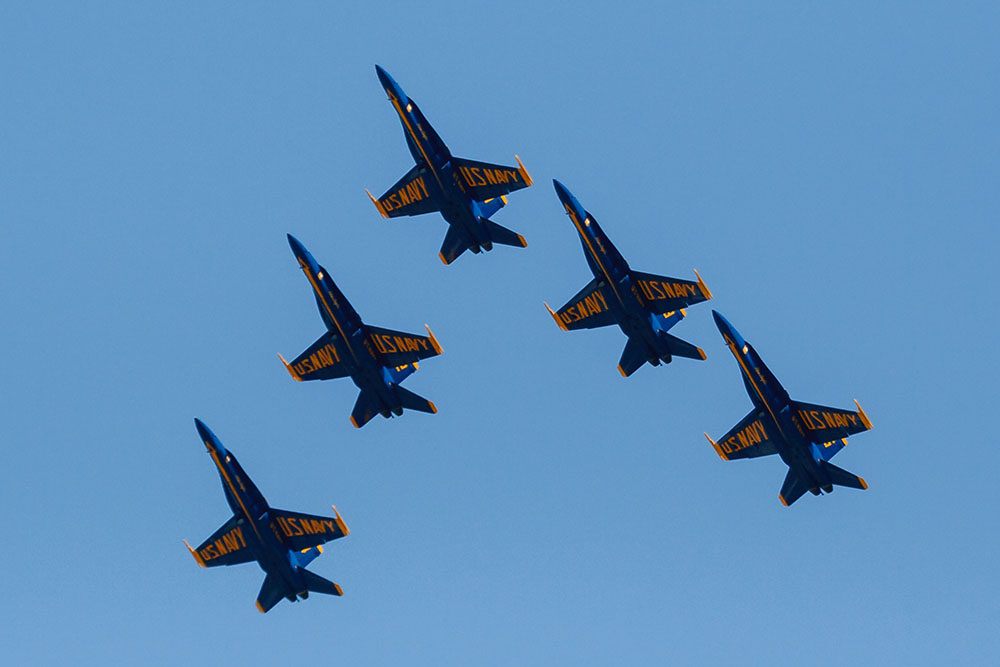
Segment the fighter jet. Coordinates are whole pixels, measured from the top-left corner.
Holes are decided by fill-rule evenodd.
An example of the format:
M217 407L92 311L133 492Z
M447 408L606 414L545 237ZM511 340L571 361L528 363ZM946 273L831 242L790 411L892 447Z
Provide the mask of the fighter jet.
M406 141L416 165L378 199L368 194L380 214L386 218L416 215L439 211L449 225L439 256L444 264L450 264L467 249L474 253L491 250L494 243L526 248L526 241L522 236L491 221L489 217L507 204L506 194L532 185L532 179L517 156L517 168L454 157L414 102L383 68L376 65L377 75L401 121Z
M628 339L617 369L626 378L647 362L654 366L669 362L676 356L702 360L706 358L701 349L666 332L686 315L685 307L710 299L712 295L696 271L697 282L639 272L632 269L601 229L593 215L586 211L564 185L554 179L556 193L580 236L586 259L595 277L562 308L555 312L545 303L546 308L563 331L607 326L617 324Z
M225 495L234 515L196 549L184 542L198 564L203 567L227 566L256 561L266 575L256 602L259 611L265 613L284 598L294 603L298 598L307 599L310 592L342 596L340 586L309 571L304 568L322 553L322 544L349 534L349 530L334 506L335 517L314 516L270 507L260 492L244 471L233 454L225 448L210 429L200 419L195 419L197 430L220 474Z
M718 441L706 436L722 459L729 460L778 454L789 469L779 495L780 501L788 507L807 491L815 495L832 492L834 485L863 489L869 488L863 479L830 463L830 459L844 447L848 436L871 429L872 424L856 400L857 412L793 401L753 348L721 314L713 310L714 318L727 346L736 358L748 393L754 405L750 413Z
M278 355L295 381L326 380L350 376L360 392L350 418L353 425L359 429L379 413L384 417L402 414L404 408L430 413L437 413L435 405L426 399L401 387L400 383L418 368L416 361L441 354L442 349L434 335L426 325L428 336L413 334L381 328L365 324L325 270L296 238L289 234L287 238L292 250L311 286L322 318L329 330L290 363Z

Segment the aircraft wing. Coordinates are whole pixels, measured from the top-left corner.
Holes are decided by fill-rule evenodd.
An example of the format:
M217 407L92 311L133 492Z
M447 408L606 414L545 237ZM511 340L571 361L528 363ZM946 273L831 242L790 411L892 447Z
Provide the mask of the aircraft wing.
M272 527L281 540L294 551L303 551L348 535L350 531L335 508L335 518L306 514L271 508L270 513Z
M475 200L480 202L503 196L511 192L528 187L533 183L530 176L518 158L518 167L512 167L475 161L462 158L453 157L451 161L457 179L462 188Z
M696 282L641 272L632 270L631 274L633 282L633 288L638 294L649 312L659 314L677 310L711 299L711 294L699 276Z
M760 457L778 453L776 443L770 439L771 435L777 435L773 422L763 411L755 408L717 442L706 435L720 457L726 460Z
M858 404L858 412L795 401L791 401L790 404L804 426L811 441L816 444L836 444L832 441L838 441L851 435L868 430L873 426Z
M255 557L247 547L246 536L243 523L234 515L196 549L188 548L198 563L204 567L226 566L255 561Z
M373 202L384 218L419 215L440 210L438 205L429 194L426 171L418 164L405 174L402 178L377 200L369 194Z
M556 312L548 310L562 330L573 330L594 328L612 325L617 323L608 307L608 301L605 292L598 279L594 278L568 302Z
M341 378L349 375L349 370L340 358L335 342L340 337L328 331L290 363L284 362L288 371L297 381L322 380Z
M428 336L414 334L377 327L368 325L369 342L379 351L389 367L400 367L423 359L441 354L442 349L431 331L427 328Z

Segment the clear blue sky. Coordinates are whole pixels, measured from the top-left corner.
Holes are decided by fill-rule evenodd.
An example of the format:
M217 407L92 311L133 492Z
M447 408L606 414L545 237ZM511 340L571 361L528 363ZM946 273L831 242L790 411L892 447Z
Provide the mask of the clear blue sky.
M997 3L859 3L592 3L247 3L144 5L16 2L0 6L0 248L3 369L2 443L4 662L198 664L210 661L399 665L996 663L1000 654L997 557L998 453L993 437L1000 317L994 292L1000 211L1000 56ZM709 354L622 378L614 368L626 339L616 330L561 333L541 305L565 303L590 277L577 239L550 186L555 176L575 192L636 269L684 277L697 267L715 295L673 331ZM723 463L701 434L722 435L751 407L734 364L711 320L712 306L724 313L754 345L796 399L847 407L857 396L875 424L836 459L871 485L782 507L777 496L785 470L777 458ZM399 124L374 74L382 64L417 102L456 155L506 164L518 153L537 182L494 217L530 243L442 265L436 257L446 226L438 216L382 221L363 191L382 192L412 166ZM220 483L192 424L197 415L235 452L272 505L317 514L336 503L352 531L310 567L346 591L258 614L253 603L264 575L254 566L200 570L180 541L202 541L229 516ZM353 428L347 419L357 391L349 381L295 384L275 355L296 355L323 331L314 302L284 239L289 231L305 242L369 323L417 332L428 322L446 349L406 382L441 410Z

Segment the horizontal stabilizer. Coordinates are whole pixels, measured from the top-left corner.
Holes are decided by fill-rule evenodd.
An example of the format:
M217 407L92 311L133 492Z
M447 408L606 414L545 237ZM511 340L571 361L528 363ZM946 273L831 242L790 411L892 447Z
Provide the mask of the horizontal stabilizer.
M285 597L286 588L279 576L268 574L264 581L256 602L256 606L261 613L266 613Z
M464 232L455 225L449 225L449 227L439 253L439 257L443 263L447 265L453 262L471 246Z
M825 461L820 464L829 477L832 484L840 486L865 490L868 486L864 479L842 469L827 461Z
M308 591L316 593L339 596L343 595L342 589L335 583L327 580L305 569L300 569L299 572L303 579Z
M706 356L703 350L677 337L663 331L658 332L660 338L666 342L672 355L687 358L699 360L705 360Z
M780 501L787 507L791 505L803 495L808 489L807 485L798 474L791 469L789 469L786 475L779 497Z
M395 390L404 409L414 410L433 414L437 413L436 406L430 401L400 386L396 386Z
M356 428L361 428L382 411L377 398L373 395L363 391L359 394L349 419Z
M644 364L647 362L647 348L644 342L629 337L625 347L618 366L618 370L624 377L628 377Z
M527 242L522 236L484 217L479 217L480 222L486 229L491 240L495 243L516 247L527 247Z

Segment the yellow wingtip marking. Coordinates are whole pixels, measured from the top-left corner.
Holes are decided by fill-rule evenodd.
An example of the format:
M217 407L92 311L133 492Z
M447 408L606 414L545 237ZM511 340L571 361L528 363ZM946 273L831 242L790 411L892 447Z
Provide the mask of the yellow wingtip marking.
M432 347L439 356L442 352L444 350L427 324L424 325L428 333ZM417 368L416 364L413 365Z
M198 564L203 568L207 567L200 555L189 545L185 539L183 541L185 545Z
M565 331L569 330L567 328L557 315L549 306L546 302L543 302L546 308L561 330Z
M694 273L698 279L699 288L706 300L710 300L714 297L705 284L702 278L696 269L694 269Z
M278 354L279 358L282 362L289 373L295 381L300 382L303 380L294 370L283 357L279 352Z
M619 364L617 367L618 370L620 374L624 377L628 377L621 365Z
M334 583L334 587L337 592L338 597L339 596L343 596L343 592L339 584Z
M351 415L350 418L351 423L353 424L355 428L360 428L360 426L353 415Z
M525 239L522 235L518 234L518 238L521 244L521 248L527 247L527 243Z
M779 493L779 499L781 502L785 507L789 507L789 505L785 500L782 494Z
M259 601L256 601L255 604L256 607L260 613L266 613Z
M438 256L442 262L446 265L448 265L449 261L445 258L442 252L439 252Z
M722 460L729 460L728 458L722 450L718 443L713 440L707 433L704 433L705 436L712 445L716 452Z
M862 422L869 430L873 428L872 424L868 417L856 399L854 399L855 404L858 409L859 416L861 417Z
M868 489L868 485L866 481L862 478L858 477L863 489L866 490Z
M705 352L700 348L696 348L700 356L703 361L707 359Z
M388 219L389 217L385 211L383 207L377 199L366 189L367 194L379 212L382 217Z
M525 184L528 186L533 186L533 180L521 161L517 155L515 155L515 159L516 159L519 166L519 172L524 180Z
M332 508L335 513L335 520L337 524L345 536L350 534L350 531L343 520L339 512L335 506L331 505Z
M432 411L432 414L437 414L438 411L435 404L431 401L428 401L429 404Z

